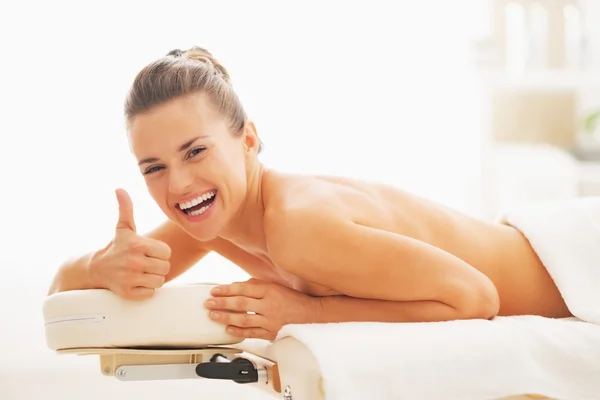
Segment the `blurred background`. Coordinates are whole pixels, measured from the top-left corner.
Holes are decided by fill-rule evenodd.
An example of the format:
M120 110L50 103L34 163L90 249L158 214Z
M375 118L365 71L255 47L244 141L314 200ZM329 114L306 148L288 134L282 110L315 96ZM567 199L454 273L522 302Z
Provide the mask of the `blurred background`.
M272 168L297 172L342 175L390 183L480 218L491 220L503 210L548 200L600 194L600 2L596 0L425 0L409 2L371 1L307 1L297 2L255 1L83 2L53 1L4 1L0 7L0 129L4 145L0 147L2 177L0 203L1 222L0 337L0 399L125 399L135 395L150 399L197 394L225 398L254 395L238 385L218 382L157 382L124 384L101 376L96 358L55 355L46 348L41 306L57 267L65 258L100 248L111 239L118 214L114 188L125 187L133 198L138 231L146 232L164 220L158 208L152 203L127 145L122 110L125 93L139 68L174 48L205 47L230 71L234 84L265 145L262 161ZM231 264L213 254L178 281L226 282L247 278Z

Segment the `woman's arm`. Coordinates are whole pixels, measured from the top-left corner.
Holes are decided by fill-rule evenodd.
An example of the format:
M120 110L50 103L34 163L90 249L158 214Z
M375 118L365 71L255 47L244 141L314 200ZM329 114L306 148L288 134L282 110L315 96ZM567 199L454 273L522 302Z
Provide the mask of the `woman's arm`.
M315 305L310 308L312 313L308 318L307 323L365 322L435 322L452 320L477 318L488 319L496 316L491 312L483 309L470 315L465 313L461 314L454 308L446 304L436 301L390 301L358 298L343 296L330 296L311 299Z
M278 283L251 279L245 282L237 282L215 287L212 292L212 297L207 300L204 306L211 311L209 315L211 319L226 326L229 333L242 338L258 338L274 340L282 327L291 324L337 323L350 322L387 322L391 323L416 322L435 322L470 318L487 319L495 315L477 315L457 314L456 309L437 301L392 301L356 298L341 295L324 297L313 297Z
M146 234L140 236L165 243L170 249L169 270L165 277L165 283L175 279L197 263L210 252L204 245L193 238L172 222L168 220ZM98 287L90 275L90 266L106 252L113 243L114 238L105 248L76 257L67 260L60 265L52 281L48 294L72 290L94 289Z
M444 320L474 318L489 318L498 314L499 302L497 290L489 278L460 259L438 248L411 238L362 226L342 218L333 210L321 210L305 209L290 211L280 217L268 238L268 244L275 263L289 272L309 282L325 286L355 299L340 297L323 298L321 302L323 319L356 320L361 309L366 315L373 315L369 308L376 304L387 309L397 310L399 319L414 320ZM360 299L387 300L393 304L366 302ZM404 302L399 305L392 302Z
M89 273L89 263L93 253L89 253L79 257L74 257L64 261L59 267L51 283L48 293L48 295L65 291L74 290L94 289L95 287Z

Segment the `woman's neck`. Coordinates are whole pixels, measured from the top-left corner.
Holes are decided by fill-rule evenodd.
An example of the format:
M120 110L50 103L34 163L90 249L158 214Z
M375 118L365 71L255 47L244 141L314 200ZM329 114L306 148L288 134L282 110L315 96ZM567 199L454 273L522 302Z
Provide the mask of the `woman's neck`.
M245 198L238 211L220 237L244 249L262 252L266 252L266 243L263 223L265 209L263 200L262 181L265 168L258 160L255 165L250 171L248 175L248 189Z

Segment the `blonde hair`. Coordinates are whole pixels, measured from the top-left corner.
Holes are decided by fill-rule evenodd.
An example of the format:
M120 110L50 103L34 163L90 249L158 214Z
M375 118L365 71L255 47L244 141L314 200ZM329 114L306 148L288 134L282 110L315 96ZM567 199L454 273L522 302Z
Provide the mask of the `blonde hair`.
M200 47L193 47L188 50L174 50L145 66L136 76L126 98L124 107L126 122L129 127L133 118L159 105L180 97L197 93L206 95L211 104L219 111L228 122L229 128L234 135L241 135L247 118L245 110L233 89L229 73L213 56L209 51Z

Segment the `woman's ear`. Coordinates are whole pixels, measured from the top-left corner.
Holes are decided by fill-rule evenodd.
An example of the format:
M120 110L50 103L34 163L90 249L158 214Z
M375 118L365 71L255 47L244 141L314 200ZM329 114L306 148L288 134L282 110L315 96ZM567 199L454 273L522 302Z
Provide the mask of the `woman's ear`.
M260 146L260 142L255 125L252 121L246 121L243 130L243 140L246 152L258 152Z

